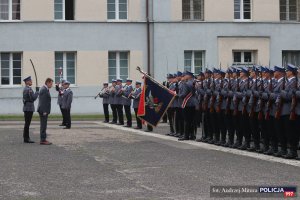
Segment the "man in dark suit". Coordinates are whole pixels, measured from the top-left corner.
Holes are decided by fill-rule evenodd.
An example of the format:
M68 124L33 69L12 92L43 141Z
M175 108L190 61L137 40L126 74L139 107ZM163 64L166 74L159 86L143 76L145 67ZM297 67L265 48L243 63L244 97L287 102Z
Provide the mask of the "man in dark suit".
M70 129L71 127L71 117L70 113L71 109L71 105L73 100L73 93L71 89L69 88L70 84L70 82L69 81L65 81L64 85L63 83L64 93L63 91L62 105L61 107L63 111L63 115L66 127L63 129Z
M43 145L50 145L53 143L51 143L46 140L47 138L47 132L46 134L48 115L50 114L51 110L51 96L49 90L53 85L53 81L51 78L47 78L45 82L45 85L41 87L40 91L38 108L37 110L39 114L40 118L40 140L41 138L40 144Z
M31 122L33 114L33 113L35 110L34 106L34 102L37 98L39 94L38 90L40 89L37 86L35 94L31 87L32 86L32 82L31 75L23 80L24 81L26 85L23 91L23 109L25 121L23 136L24 140L24 143L33 143L35 142L31 140L29 136L29 129Z

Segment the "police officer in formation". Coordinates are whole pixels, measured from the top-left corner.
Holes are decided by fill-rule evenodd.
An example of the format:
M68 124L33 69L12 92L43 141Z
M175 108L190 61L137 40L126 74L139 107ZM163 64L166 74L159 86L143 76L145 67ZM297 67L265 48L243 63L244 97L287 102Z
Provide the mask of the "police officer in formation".
M95 98L95 100L98 96L103 99L102 101L104 113L105 119L103 122L104 123L108 123L109 121L109 97L110 99L109 90L109 84L107 83L103 83L103 87L101 91L97 95Z
M39 88L36 88L36 92L34 92L32 88L31 89L32 83L31 75L23 80L25 84L25 87L23 91L23 109L25 122L23 134L24 143L33 143L35 142L31 140L29 134L29 130L33 114L34 110L35 112L34 101L38 98L39 94Z

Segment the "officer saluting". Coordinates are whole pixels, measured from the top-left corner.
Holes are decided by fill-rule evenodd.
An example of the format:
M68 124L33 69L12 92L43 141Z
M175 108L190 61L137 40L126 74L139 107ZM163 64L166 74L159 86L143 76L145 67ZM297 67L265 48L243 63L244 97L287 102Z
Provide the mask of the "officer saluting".
M62 103L63 117L65 122L65 126L67 126L63 129L70 129L71 127L71 115L70 117L71 106L73 99L73 93L69 87L70 86L70 82L69 81L65 81L63 85L64 90L63 94Z
M29 136L29 129L31 122L33 114L33 113L35 110L34 106L34 102L37 98L39 94L38 90L40 89L37 86L35 94L31 87L32 86L32 82L31 75L23 80L24 81L26 86L25 87L23 91L23 105L24 103L23 109L25 122L23 135L24 141L24 143L33 143L35 142L31 140Z

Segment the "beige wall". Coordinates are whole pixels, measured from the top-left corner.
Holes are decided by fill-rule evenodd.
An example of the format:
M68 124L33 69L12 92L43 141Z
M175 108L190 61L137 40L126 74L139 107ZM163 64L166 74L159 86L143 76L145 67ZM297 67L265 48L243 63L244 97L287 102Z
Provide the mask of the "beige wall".
M141 6L141 0L128 0L128 17L129 21L139 21L143 20L141 18L141 11L142 13Z
M172 21L181 21L182 19L182 0L171 0L172 4L171 2L171 17Z
M75 20L82 21L105 21L107 18L107 2L104 0L76 0L75 11Z
M54 0L22 0L21 7L21 20L28 21L50 21L54 20Z
M141 73L136 70L137 66L143 67L143 52L141 51L130 51L130 63L129 74L130 78L134 80L134 81L137 80L141 81L142 79Z
M77 85L79 86L83 86L100 85L102 81L103 82L106 82L108 78L108 52L106 51L78 51L77 54Z
M280 21L280 15L279 0L253 0L253 9L252 13L253 17L253 21Z
M233 21L234 19L234 0L204 0L204 21Z
M29 51L24 51L23 54L23 78L27 77L28 76L32 76L33 80L33 85L36 86L34 73L30 60L31 58L35 66L36 71L38 78L38 85L40 86L44 85L44 81L49 77L54 79L54 52L47 51L41 52L42 51L37 52Z
M255 37L219 37L218 40L218 44L219 64L220 62L224 66L228 64L232 64L233 60L233 50L250 50L257 51L256 58L257 64L265 65L269 65L270 49L270 38L264 37L257 38Z

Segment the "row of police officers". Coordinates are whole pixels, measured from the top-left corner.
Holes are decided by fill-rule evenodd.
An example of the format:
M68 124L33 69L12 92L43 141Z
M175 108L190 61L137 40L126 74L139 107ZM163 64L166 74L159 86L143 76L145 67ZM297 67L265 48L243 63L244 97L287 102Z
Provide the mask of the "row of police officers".
M167 135L178 137L178 140L194 140L221 146L260 153L290 159L294 159L298 158L297 150L299 143L300 117L300 104L298 104L300 97L300 84L298 80L298 67L288 64L286 68L278 66L272 67L255 66L249 67L230 67L226 71L219 69L206 69L204 73L196 75L188 71L167 75L167 80L165 85L176 94L175 98L167 112L169 122L170 130ZM133 98L133 107L136 114L139 102L139 96L141 92L141 83L137 81L134 89L132 85L132 80L127 79L125 86L122 86L122 80L113 80L111 87L105 82L103 90L98 94L103 98L105 115L106 117L105 123L109 121L108 108L109 103L113 112L113 119L111 123L123 125L123 107L125 111L127 119L127 128L132 126L130 110L131 101ZM197 129L201 127L202 132L200 138L196 140ZM141 121L137 117L137 130L142 128ZM153 128L148 126L149 130Z

